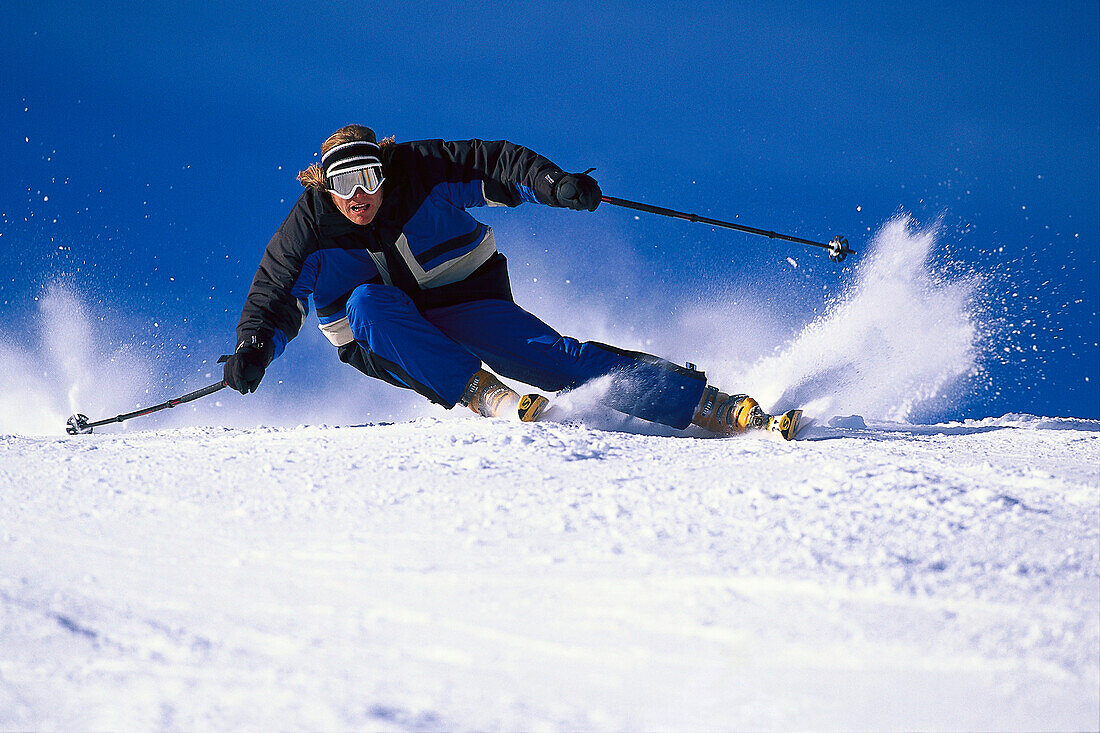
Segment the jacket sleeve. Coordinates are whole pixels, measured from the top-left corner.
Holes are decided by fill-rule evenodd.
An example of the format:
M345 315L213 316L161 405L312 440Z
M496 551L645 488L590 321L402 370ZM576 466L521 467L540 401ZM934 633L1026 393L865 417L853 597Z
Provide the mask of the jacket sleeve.
M297 335L308 313L308 297L313 290L316 274L307 255L317 249L317 236L306 214L304 194L287 219L268 243L247 295L237 327L237 344L242 343L253 335L273 345L275 358L281 354L287 342Z
M506 141L484 141L475 139L467 141L426 140L409 144L412 155L411 166L424 176L427 188L439 191L454 204L467 208L471 206L516 206L524 202L535 202L557 207L552 195L553 185L564 172L560 167L532 150Z

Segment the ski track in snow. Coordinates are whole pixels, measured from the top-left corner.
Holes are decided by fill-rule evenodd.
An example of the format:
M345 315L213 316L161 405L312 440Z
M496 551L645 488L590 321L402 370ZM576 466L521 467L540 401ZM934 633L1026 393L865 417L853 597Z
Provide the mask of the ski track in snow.
M0 436L0 728L65 729L677 729L1095 729L1100 726L1100 422L1009 416L977 422L917 426L869 421L866 427L813 427L795 444L756 435L720 440L623 433L570 424L427 418L400 424L239 429L189 428L68 438Z

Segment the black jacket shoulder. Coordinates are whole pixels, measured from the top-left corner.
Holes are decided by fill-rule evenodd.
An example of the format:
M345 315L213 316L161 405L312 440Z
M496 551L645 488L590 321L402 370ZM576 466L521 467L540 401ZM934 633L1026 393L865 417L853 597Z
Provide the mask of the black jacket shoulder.
M546 205L556 205L551 195L552 184L561 169L547 158L527 148L504 140L488 141L477 139L454 141L432 139L393 144L385 147L393 150L383 162L387 179L392 175L416 188L430 189L440 183L467 183L477 181L484 183L486 199L493 203L513 206L532 198Z

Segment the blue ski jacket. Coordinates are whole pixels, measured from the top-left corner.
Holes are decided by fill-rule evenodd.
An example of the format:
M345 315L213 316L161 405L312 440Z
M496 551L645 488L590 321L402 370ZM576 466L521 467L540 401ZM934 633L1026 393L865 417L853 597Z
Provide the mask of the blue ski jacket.
M362 283L395 285L408 294L420 310L480 299L512 299L504 256L497 251L491 228L475 220L466 209L479 206L515 206L528 201L557 206L551 195L553 183L564 171L541 155L509 142L428 140L382 145L384 181L382 204L370 225L355 225L338 210L326 191L308 186L268 244L252 282L237 328L238 344L253 337L273 345L275 357L282 353L287 342L297 335L309 311L309 297L313 298L323 334L338 348L354 341L345 310L348 295Z

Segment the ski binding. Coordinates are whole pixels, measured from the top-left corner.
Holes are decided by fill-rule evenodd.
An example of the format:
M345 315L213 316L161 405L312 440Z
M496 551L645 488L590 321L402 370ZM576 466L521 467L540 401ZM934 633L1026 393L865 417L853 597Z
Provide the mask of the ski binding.
M766 423L761 427L771 433L777 433L786 440L793 440L799 431L802 415L802 409L792 409L780 414L767 416Z

